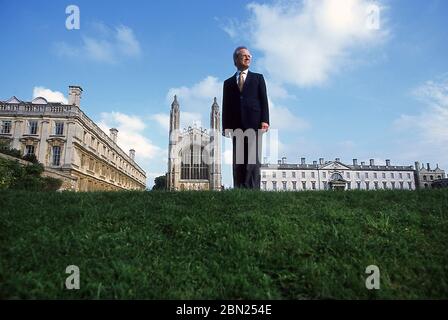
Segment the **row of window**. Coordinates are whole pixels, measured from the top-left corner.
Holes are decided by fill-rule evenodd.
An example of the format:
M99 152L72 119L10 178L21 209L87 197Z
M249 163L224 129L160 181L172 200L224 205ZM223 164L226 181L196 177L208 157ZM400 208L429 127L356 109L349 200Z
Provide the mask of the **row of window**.
M52 151L51 156L51 165L54 166L59 166L61 161L61 147L59 146L53 146L51 150ZM26 145L25 148L25 155L35 155L35 146L33 145Z
M8 134L11 133L12 122L8 120L9 121L2 121L0 124L0 133L4 134Z
M382 182L382 189L387 189L389 188L394 189L398 188L400 189L404 189L405 185L404 181L400 181L398 185L394 182L391 182L389 186L387 182ZM370 184L370 182L364 182L364 189L369 190L373 187L373 189L377 190L381 188L379 182L373 182L373 185ZM272 185L272 189L275 191L279 190L277 186L277 182L273 180ZM282 181L282 190L288 190L287 183L286 181ZM267 181L262 181L262 189L267 191ZM297 181L292 181L292 190L297 190ZM302 180L302 190L307 190L307 182ZM316 190L316 182L312 180L311 185L311 190ZM355 188L361 191L361 182L356 182ZM348 181L347 185L347 189L350 190L352 189L352 183ZM407 188L412 190L412 182L407 182ZM328 184L325 180L323 183L324 187L323 189L328 189Z
M201 179L209 179L208 165L198 165L196 164L192 165L186 164L188 165L181 165L181 179L194 179L192 180Z
M427 176L428 175L423 175L423 181L433 181L434 180L434 176L433 175ZM439 175L438 174L437 179L442 179L442 177L443 176ZM428 179L429 177L429 180Z
M60 165L61 155L61 147L59 146L53 146L52 149L51 160L52 158L51 165L54 166L58 166ZM89 170L98 172L99 170L99 166L98 161L95 162L92 158L88 159L89 165L88 164ZM28 155L35 155L35 146L33 145L26 145L25 148L25 154ZM83 153L81 160L81 166L84 167L85 165L86 159ZM106 176L106 172L105 165L102 165L101 175ZM115 180L115 175L110 175L113 177L112 180Z
M115 182L115 181L120 185L127 187L131 187L132 186L137 187L138 185L134 182L126 178L126 176L122 174L117 170L95 159L82 154L81 157L81 168L88 168L88 170L92 172L102 176L107 180L109 179Z
M52 158L51 165L54 166L59 166L61 161L61 147L59 146L53 146L52 149L51 160ZM88 162L89 162L88 168L92 171L99 172L99 165L98 161L95 162L94 160L90 158ZM26 145L25 150L25 154L29 155L34 154L35 154L35 146L33 145ZM105 176L107 175L106 169L106 165L102 165L101 172L102 175ZM85 165L86 159L84 155L82 155L81 162L81 166L84 167ZM115 172L114 170L111 174L112 181L113 180L115 180Z
M125 172L134 176L140 176L140 173L135 169L129 163L123 159L117 154L109 149L106 145L100 143L99 139L96 139L94 135L90 135L90 144L87 144L87 139L88 135L87 131L84 131L83 136L83 143L91 147L94 151L103 156L107 158L112 160L115 164L116 163L118 167L122 168Z
M332 175L331 179L334 180L340 179L344 178L339 174L338 175L337 173ZM367 179L372 176L369 172L364 172L364 177ZM281 172L282 178L287 178L287 171L283 171ZM271 174L272 178L276 178L278 173L274 170ZM291 178L296 178L296 173L295 171L291 171ZM374 179L378 179L378 174L377 172L373 172L373 177ZM389 174L390 178L394 179L396 175L394 174L396 173L392 172ZM266 171L262 171L262 177L266 179L267 173ZM346 172L346 178L349 179L351 178L351 174L350 172ZM356 172L356 178L361 179L361 174L360 172ZM322 176L324 179L328 177L326 172L322 172ZM401 173L398 173L398 177L403 180L403 173L399 172ZM311 178L315 178L316 172L311 172ZM305 176L306 172L301 172L301 177L305 179ZM386 173L382 171L382 178L386 179ZM407 178L411 180L411 173L407 173Z
M31 134L33 135L38 134L38 121L36 120L30 120L28 121L27 122L27 127L26 134ZM12 121L10 120L3 120L0 124L0 133L5 134L10 134L12 129ZM56 135L63 135L64 129L64 124L65 123L56 121L57 122L54 122L53 130L53 134Z
M206 159L203 159L204 151L204 147L197 145L191 145L189 149L186 148L182 150L181 160L181 179L209 179L209 171L208 166L206 163Z
M35 155L35 146L33 145L26 145L25 150L25 155Z

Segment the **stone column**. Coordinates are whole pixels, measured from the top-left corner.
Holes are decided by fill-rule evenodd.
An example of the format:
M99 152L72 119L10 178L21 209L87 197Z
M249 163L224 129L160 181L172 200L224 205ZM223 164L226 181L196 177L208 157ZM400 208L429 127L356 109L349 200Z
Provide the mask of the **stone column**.
M66 141L64 149L65 149L64 156L62 164L62 168L64 169L68 169L72 168L72 163L74 163L75 157L75 151L73 145L74 137L76 133L76 122L72 121L68 121L67 124L67 131Z
M40 137L39 149L36 153L39 162L41 162L44 166L48 166L49 165L47 156L48 150L48 144L47 139L49 138L50 130L50 121L48 120L43 120L42 122L41 120Z
M12 139L13 139L11 143L11 148L17 149L23 151L21 147L21 144L19 140L21 136L22 136L24 132L23 133L24 128L23 127L24 121L22 120L17 120L13 121L13 126L12 130L13 134Z

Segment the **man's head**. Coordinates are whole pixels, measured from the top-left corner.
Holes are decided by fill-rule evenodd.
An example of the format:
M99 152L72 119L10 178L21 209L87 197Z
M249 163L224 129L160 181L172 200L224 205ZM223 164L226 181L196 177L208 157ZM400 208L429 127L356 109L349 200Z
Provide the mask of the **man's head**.
M249 68L251 61L252 57L247 47L241 46L235 49L233 56L234 63L238 70L245 70Z

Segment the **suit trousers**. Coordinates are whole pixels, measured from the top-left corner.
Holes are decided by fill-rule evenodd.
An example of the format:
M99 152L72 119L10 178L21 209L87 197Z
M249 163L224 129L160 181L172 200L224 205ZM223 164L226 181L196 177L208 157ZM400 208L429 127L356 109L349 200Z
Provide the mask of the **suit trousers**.
M248 129L252 133L244 136L239 135L235 135L232 137L233 149L233 172L234 188L260 189L261 171L261 163L262 137L261 131Z

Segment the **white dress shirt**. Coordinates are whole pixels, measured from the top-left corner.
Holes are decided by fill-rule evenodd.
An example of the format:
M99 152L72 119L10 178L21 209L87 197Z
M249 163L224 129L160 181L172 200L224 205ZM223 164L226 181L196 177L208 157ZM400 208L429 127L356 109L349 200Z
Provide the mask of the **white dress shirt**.
M248 69L241 71L238 70L236 74L236 81L238 86L239 84L239 79L240 73L243 73L243 76L242 74L245 83L247 75L248 72Z

